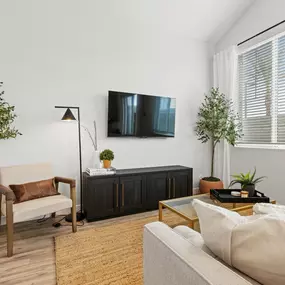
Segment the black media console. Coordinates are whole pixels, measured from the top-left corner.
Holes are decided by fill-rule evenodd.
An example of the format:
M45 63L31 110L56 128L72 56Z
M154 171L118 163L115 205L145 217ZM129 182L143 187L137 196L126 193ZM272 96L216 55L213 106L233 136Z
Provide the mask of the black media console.
M136 213L146 211L158 209L158 201L182 197L192 195L193 185L193 169L182 166L166 166L162 167L157 167L117 170L115 175L90 176L84 172L83 179L84 183L83 190L83 207L87 221L93 221L113 217Z

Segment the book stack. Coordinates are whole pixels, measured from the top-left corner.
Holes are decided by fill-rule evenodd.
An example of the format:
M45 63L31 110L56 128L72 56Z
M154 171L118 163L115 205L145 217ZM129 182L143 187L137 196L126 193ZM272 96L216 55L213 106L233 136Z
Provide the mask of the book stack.
M102 175L114 175L116 173L116 169L112 167L107 169L103 168L88 168L86 169L86 173L91 176Z

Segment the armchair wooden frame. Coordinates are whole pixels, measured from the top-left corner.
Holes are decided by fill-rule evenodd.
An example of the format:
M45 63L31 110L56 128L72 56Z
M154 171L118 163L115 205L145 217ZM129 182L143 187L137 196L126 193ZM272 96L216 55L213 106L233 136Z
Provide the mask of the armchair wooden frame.
M6 225L7 233L6 231L7 237L7 256L10 257L13 255L13 237L14 229L13 208L13 204L15 200L15 196L13 191L10 189L0 184L0 212L1 214L1 209L2 195L4 195L6 199ZM77 231L76 210L76 181L73 179L66 178L60 177L55 177L56 190L58 191L59 185L59 183L63 183L71 185L70 186L70 197L72 201L72 206L71 210L72 214L72 231L75 232ZM51 213L54 218L55 214L56 213ZM0 226L1 224L1 215L0 217Z

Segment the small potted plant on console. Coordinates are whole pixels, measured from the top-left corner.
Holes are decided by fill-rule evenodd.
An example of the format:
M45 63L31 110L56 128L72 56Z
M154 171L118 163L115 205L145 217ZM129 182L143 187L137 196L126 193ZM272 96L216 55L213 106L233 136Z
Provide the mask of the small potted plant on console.
M245 174L241 173L238 175L232 175L233 179L234 177L235 179L231 181L230 185L229 185L230 187L236 184L240 184L241 185L241 189L247 191L249 197L253 197L255 194L255 185L260 182L263 181L264 178L267 178L264 176L262 176L258 178L255 178L256 171L256 167L252 175L250 171L249 172Z
M233 110L232 106L233 104L231 100L228 100L224 94L220 93L218 88L212 88L210 94L205 96L204 101L199 109L195 132L196 131L197 138L203 143L211 142L211 173L210 177L205 177L200 180L200 193L206 193L210 192L210 189L223 189L223 182L218 178L214 176L214 162L216 145L221 141L225 141L234 146L236 142L242 135L242 127L237 114Z
M112 150L108 149L106 149L100 153L100 160L104 161L103 162L104 169L105 168L110 168L111 166L111 162L114 158L114 154Z

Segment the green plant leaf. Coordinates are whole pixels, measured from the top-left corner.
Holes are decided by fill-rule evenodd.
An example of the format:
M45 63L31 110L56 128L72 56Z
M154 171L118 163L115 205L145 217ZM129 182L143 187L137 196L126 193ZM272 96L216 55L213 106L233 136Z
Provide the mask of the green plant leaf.
M227 99L225 94L221 93L218 88L211 88L210 94L206 94L204 101L201 105L198 112L198 116L196 124L195 130L197 137L202 143L206 143L210 141L212 144L212 150L214 154L216 144L225 139L228 143L234 146L238 140L242 137L242 125L240 120L238 114L234 112L233 106L233 102L231 100ZM211 167L211 175L213 175L213 167Z
M231 181L230 186L234 185L235 184L240 183L242 188L250 184L256 184L262 181L267 176L263 176L255 179L254 178L256 174L256 167L252 175L250 171L245 174L241 173L238 175L232 175L233 179L234 177L235 179Z
M3 99L4 91L0 92L0 139L4 139L15 138L19 135L21 135L21 133L14 127L12 125L14 121L17 116L14 113L14 111L15 107L10 105ZM0 82L0 87L2 87L3 83L4 82Z
M256 172L256 167L254 167L254 171L252 175L251 179L253 182Z
M256 184L261 182L265 179L263 178L268 178L266 176L262 176L262 177L257 178L251 182L253 183L251 184Z
M114 159L114 155L113 151L109 149L106 149L100 153L100 160L108 160L112 161Z

